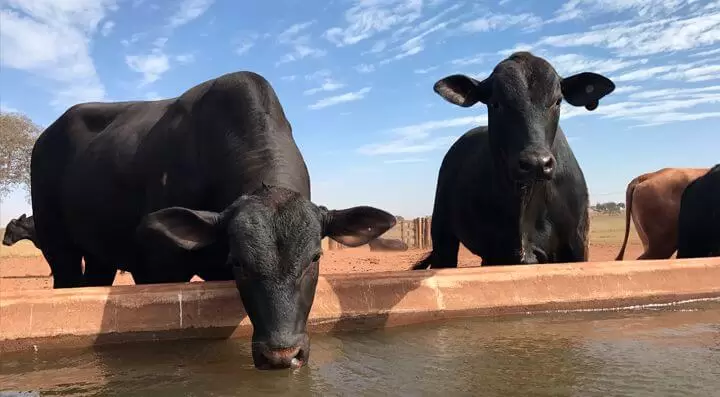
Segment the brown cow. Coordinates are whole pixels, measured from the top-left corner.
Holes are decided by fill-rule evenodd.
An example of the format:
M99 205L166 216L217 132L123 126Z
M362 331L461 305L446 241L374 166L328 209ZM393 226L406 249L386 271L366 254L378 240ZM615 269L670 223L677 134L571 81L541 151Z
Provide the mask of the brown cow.
M643 174L633 179L628 185L626 192L626 220L624 240L616 260L623 260L629 234L630 220L631 216L637 232L643 245L644 251L637 259L669 259L677 249L677 237L678 217L682 193L689 183L706 173L710 168L664 168L657 171Z

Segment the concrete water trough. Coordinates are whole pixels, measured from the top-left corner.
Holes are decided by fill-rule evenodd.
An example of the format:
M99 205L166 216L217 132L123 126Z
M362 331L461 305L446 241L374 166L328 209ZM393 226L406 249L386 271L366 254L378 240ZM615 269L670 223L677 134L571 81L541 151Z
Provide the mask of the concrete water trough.
M620 261L587 263L466 268L456 269L329 275L320 278L308 325L311 333L390 327L466 316L493 315L551 310L608 308L720 296L720 257L677 260ZM244 311L233 281L175 284L3 292L0 284L0 352L58 347L98 345L136 341L199 338L250 337L253 328Z

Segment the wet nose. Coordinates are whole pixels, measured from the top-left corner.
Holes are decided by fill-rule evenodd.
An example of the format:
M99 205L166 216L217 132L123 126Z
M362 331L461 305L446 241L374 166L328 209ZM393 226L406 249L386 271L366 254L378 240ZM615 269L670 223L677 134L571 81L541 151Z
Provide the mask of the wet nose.
M524 179L529 179L533 178L550 180L554 176L555 168L555 160L552 155L546 154L548 155L538 155L521 158L518 163L518 176Z
M263 351L263 355L273 367L284 368L296 368L301 366L301 361L297 357L300 352L301 348L299 345L291 348L269 348Z

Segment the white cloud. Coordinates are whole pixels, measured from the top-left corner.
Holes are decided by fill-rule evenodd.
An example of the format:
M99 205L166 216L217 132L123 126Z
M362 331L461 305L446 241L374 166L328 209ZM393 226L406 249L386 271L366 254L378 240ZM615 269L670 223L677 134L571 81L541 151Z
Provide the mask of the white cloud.
M390 160L386 160L382 163L389 164L397 164L416 163L425 162L428 160L424 158L408 157L410 158L403 158Z
M98 29L99 23L117 6L114 0L77 0L73 1L39 0L31 2L15 0L6 0L3 6L10 6L0 10L0 63L3 67L27 71L46 80L48 89L54 94L51 104L60 110L79 102L101 100L105 98L105 89L98 76L89 51L91 39Z
M619 76L611 78L616 82L631 81L638 81L647 80L652 78L663 73L667 72L676 68L677 67L670 65L665 66L660 66L644 68L623 74Z
M451 60L449 64L455 65L464 66L476 64L482 64L493 54L481 53L481 54L460 58Z
M556 17L551 21L556 22L561 22L579 18L584 18L591 15L605 13L617 13L631 11L635 12L636 16L641 18L648 19L671 15L679 11L684 7L693 2L685 0L569 0L558 9L555 13Z
M285 63L296 61L308 57L317 58L326 55L326 51L324 50L312 47L310 43L310 35L300 35L303 31L307 30L310 26L314 24L314 21L309 21L307 22L294 24L279 34L277 39L279 43L291 46L292 51L284 55L276 64L276 66Z
M720 65L716 64L714 65L706 65L673 72L661 76L658 78L665 80L682 80L690 82L699 82L720 79Z
M438 66L432 66L427 68L423 68L415 69L414 72L416 74L426 74L438 69Z
M166 72L170 69L169 59L165 54L158 50L154 50L152 53L141 55L129 55L125 57L126 63L130 68L130 69L143 75L141 86L155 82Z
M355 66L356 71L360 73L370 73L374 71L376 69L374 65L370 64L363 64L365 63Z
M369 155L373 155L407 153L416 153L427 152L448 147L465 131L460 131L458 127L469 127L487 124L487 116L482 116L473 116L450 119L431 121L395 128L389 131L395 137L391 140L386 142L364 145L357 149L358 153ZM456 135L444 136L433 136L432 131L454 128Z
M315 21L306 21L308 22L298 23L291 26L284 31L279 34L277 38L280 43L284 43L286 44L290 43L294 43L299 33L313 25Z
M362 154L369 155L403 154L412 153L422 153L448 147L457 139L459 135L455 136L445 136L422 139L400 138L383 143L363 145L357 151Z
M139 33L135 33L131 35L130 39L125 39L121 40L121 44L126 47L128 47L132 44L136 43L137 42L147 34L141 32Z
M522 13L520 14L491 14L465 23L461 25L461 29L467 32L474 33L493 31L502 31L512 27L521 26L523 30L531 30L541 26L543 22L541 18L531 13Z
M720 92L720 86L716 85L717 86L710 86L695 88L674 88L651 90L630 94L629 99L654 99L658 98L667 99L675 99L680 98L695 97L699 94L710 92Z
M369 52L372 53L379 53L383 51L387 46L387 42L384 40L380 40L375 43L371 48Z
M106 21L103 25L101 29L101 32L102 36L108 36L112 31L115 25L116 24L112 21Z
M417 0L402 0L370 1L356 0L354 5L344 13L347 26L330 28L324 33L325 38L338 46L352 45L369 38L379 33L417 20L421 16L422 2Z
M323 69L316 71L305 76L305 79L309 81L314 80L318 80L322 79L327 78L331 75L331 71L327 69Z
M153 46L157 48L163 48L167 42L168 41L168 37L157 37L153 42Z
M685 89L676 89L673 94L659 95L653 98L646 98L638 100L632 100L609 104L602 104L593 112L584 111L580 108L565 115L563 119L581 116L591 116L612 119L623 119L641 122L647 125L653 125L718 117L720 113L710 112L687 112L691 109L700 106L714 105L720 103L720 92L696 92Z
M289 75L285 76L282 76L281 79L285 81L292 81L296 80L297 76L295 75Z
M314 88L304 91L303 95L312 95L321 92L330 92L335 91L341 88L345 87L345 84L337 82L331 79L327 79L318 87Z
M715 48L717 49L714 49L703 51L689 55L692 57L703 57L711 55L715 55L720 54L720 48Z
M321 109L327 107L334 106L343 103L355 101L363 99L370 91L372 87L365 87L357 91L351 92L335 96L324 98L318 101L313 104L309 105L309 109L314 110Z
M254 45L254 44L249 42L245 42L240 44L236 47L235 52L238 55L242 55L248 52Z
M677 18L672 18L640 23L629 21L623 25L577 33L544 37L537 44L563 48L568 47L594 46L606 48L621 56L640 56L686 50L712 45L720 41L720 12L681 19Z
M642 89L642 86L630 85L628 86L616 86L616 87L612 94L619 94L635 92Z
M235 47L235 53L238 55L243 55L255 46L255 42L259 39L260 35L254 32L243 32L240 38L235 39L234 43Z
M186 24L200 17L211 7L215 0L180 0L178 10L168 19L168 28L176 28Z
M181 54L175 56L175 60L180 63L183 64L191 63L195 61L195 57L194 54Z

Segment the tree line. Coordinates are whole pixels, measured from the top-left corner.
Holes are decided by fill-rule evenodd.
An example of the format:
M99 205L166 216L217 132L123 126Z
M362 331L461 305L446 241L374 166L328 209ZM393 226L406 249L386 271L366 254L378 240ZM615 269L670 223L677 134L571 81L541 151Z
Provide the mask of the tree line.
M617 214L625 210L625 203L619 202L607 202L605 203L598 203L591 207L594 211L605 214Z

